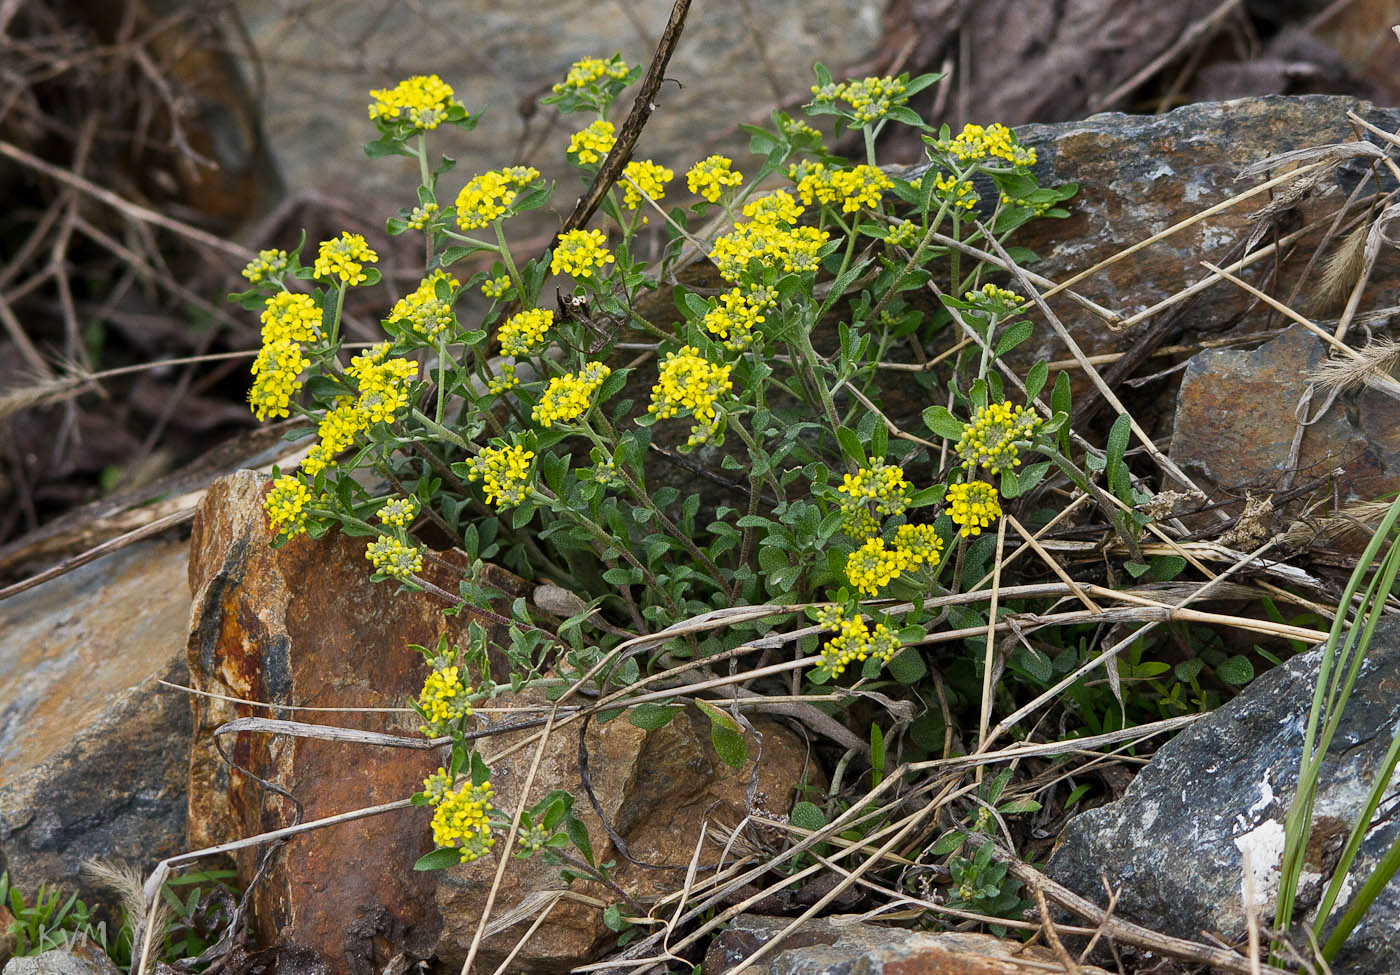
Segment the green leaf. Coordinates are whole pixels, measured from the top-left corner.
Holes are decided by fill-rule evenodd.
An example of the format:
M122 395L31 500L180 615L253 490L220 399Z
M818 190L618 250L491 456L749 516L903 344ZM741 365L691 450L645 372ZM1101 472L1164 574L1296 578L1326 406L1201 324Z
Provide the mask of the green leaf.
M1215 668L1217 676L1224 682L1232 686L1241 687L1252 681L1255 675L1253 664L1246 656L1237 654L1228 658Z
M459 848L438 848L420 857L414 865L414 871L431 871L445 869L461 862L461 853Z
M1071 386L1069 377L1066 372L1062 371L1057 375L1051 398L1052 413L1062 413L1069 414L1071 410Z
M1127 448L1131 434L1131 418L1127 413L1118 415L1109 433L1106 449L1106 472L1110 491L1116 493L1117 482L1123 475L1120 471L1126 472L1123 466L1123 458Z
M827 818L821 808L810 802L804 800L798 802L793 806L789 817L792 824L798 828L810 831L815 831L827 826Z
M735 719L720 708L704 700L698 699L694 703L711 719L711 739L716 752L721 760L732 767L741 768L748 759L748 745L741 728Z
M1043 361L1037 361L1028 370L1025 383L1028 409L1043 388L1048 378L1048 364Z
M1129 560L1123 563L1123 568L1135 579L1139 578L1150 569L1150 565L1145 563Z
M655 702L646 702L630 710L628 717L629 722L636 727L646 730L653 730L666 726L679 712L685 709L683 705L672 705Z
M890 674L899 684L907 686L915 684L927 674L927 666L922 655L916 647L907 647L890 660L887 667Z
M589 865L596 868L595 857L586 825L577 817L571 814L565 819L565 829L570 840L582 854Z
M957 441L962 437L965 424L956 418L944 406L930 406L923 411L923 418L926 425L931 432L946 439Z
M1177 555L1170 555L1151 558L1151 571L1148 579L1155 582L1164 582L1174 580L1187 566L1187 559Z
M1026 319L1013 324L1004 331L995 348L996 357L1001 357L1031 337L1033 330L1033 324Z
M844 426L839 426L836 432L837 438L843 453L850 459L862 467L868 466L865 452L858 434L853 430Z
M942 856L955 852L961 848L965 839L964 835L956 831L950 831L935 841L928 851L932 856Z

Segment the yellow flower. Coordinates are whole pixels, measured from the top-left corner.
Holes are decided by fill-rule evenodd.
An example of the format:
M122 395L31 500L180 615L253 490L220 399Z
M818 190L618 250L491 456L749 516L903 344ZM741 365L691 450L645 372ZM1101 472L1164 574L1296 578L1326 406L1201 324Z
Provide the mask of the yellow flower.
M647 410L660 420L689 414L698 422L693 426L687 446L694 447L709 441L718 429L719 417L716 408L716 400L732 391L729 366L712 365L700 356L694 347L685 346L678 352L668 354L661 365L658 383L652 388L652 401Z
M797 184L796 188L803 204L810 206L815 202L819 204L834 204L840 196L832 180L833 175L820 161L790 165L787 176Z
M627 77L629 70L628 66L617 54L607 60L591 57L581 59L571 66L563 82L554 84L553 93L561 94L567 91L581 91L606 78L622 80Z
M633 211L640 205L644 194L654 202L660 202L664 194L665 184L674 179L673 171L650 161L632 161L627 164L623 172L624 207Z
M899 515L906 509L911 495L911 489L900 466L885 463L885 458L874 458L869 467L861 468L854 474L846 473L838 490L842 511L863 510L872 503L880 516Z
M438 203L428 203L414 208L406 221L408 227L421 231L425 230L428 225L440 211Z
M363 270L364 264L377 262L378 258L376 252L369 248L365 239L362 235L343 232L339 237L321 242L317 259L312 270L316 277L326 279L338 278L344 284L357 285L365 281L368 276Z
M255 378L249 393L250 406L259 422L269 418L288 417L291 398L304 384L297 378L311 363L304 355L300 345L289 339L280 339L263 345L250 370Z
M504 275L489 279L482 283L481 290L483 295L494 300L505 297L512 287L512 281L508 275Z
M585 165L597 162L610 151L615 143L615 127L608 121L599 118L584 129L571 136L567 154L576 156L578 163Z
M714 154L696 163L687 173L687 185L690 192L701 196L711 203L717 203L726 188L737 187L742 184L743 177L740 173L732 171L732 160L722 155Z
M839 101L846 102L857 126L862 127L878 121L886 115L891 108L906 103L905 86L899 79L888 76L871 76L861 79L811 88L815 103L834 104Z
M488 392L494 395L500 395L519 385L520 381L516 374L516 366L512 364L503 364L499 376L491 377L488 381Z
M432 341L455 321L450 299L444 300L437 297L438 282L446 282L450 290L456 291L460 286L458 279L439 268L422 280L417 288L396 303L388 318L391 323L405 323L424 339Z
M820 664L837 677L853 662L862 662L872 655L887 663L900 649L899 638L882 623L877 623L872 630L861 616L847 617L843 607L836 606L818 613L819 624L837 634L824 645L820 655Z
M978 408L969 424L964 426L963 433L955 448L959 457L971 467L981 466L993 473L1018 466L1020 462L1016 442L1030 440L1041 423L1040 417L1021 406L1012 407L1008 401Z
M909 554L913 565L928 564L931 568L940 564L944 544L932 525L922 524L905 524L897 528L895 546Z
M475 177L464 186L456 198L457 222L460 229L471 230L485 227L505 214L506 210L518 195L511 182L500 172L489 171Z
M495 504L498 509L521 504L529 494L529 481L531 461L535 454L518 445L511 445L506 447L487 447L468 461L468 479L473 482L482 479L486 502Z
M765 304L735 287L729 292L720 296L718 305L710 309L702 319L702 324L708 332L722 340L726 348L736 351L747 347L752 343L754 327L766 321L766 316L762 314Z
M406 580L423 568L423 558L421 548L407 544L394 536L380 534L376 541L368 544L366 548L366 558L370 560L376 569L393 578Z
M382 524L406 529L416 515L418 509L414 497L391 499L381 506L377 513L378 518Z
M435 844L440 848L460 848L461 862L470 862L486 854L493 848L495 840L491 833L489 816L493 809L493 788L488 780L477 786L469 782L456 792L445 795L437 806L431 824Z
M408 405L410 380L417 375L419 364L415 361L401 358L393 359L388 358L390 343L383 342L354 357L346 372L358 382L359 396L356 406L363 415L367 427L377 422L392 422L398 413Z
M428 723L419 729L423 734L432 737L450 733L450 725L473 713L469 698L474 689L462 683L459 666L448 666L434 671L428 676L418 698L418 706Z
M294 475L282 474L274 483L264 500L263 506L269 520L269 527L276 534L290 539L306 532L306 514L304 509L311 499L310 489Z
M353 396L339 397L334 407L326 412L318 426L318 443L313 446L299 467L302 471L313 476L325 469L335 465L337 456L354 444L356 438L370 426L370 421Z
M972 181L960 180L955 177L940 174L935 177L934 191L937 198L941 200L946 200L951 207L967 211L971 211L979 200Z
M420 130L433 130L446 119L451 108L461 106L455 100L452 88L435 75L415 76L401 82L392 89L371 90L373 100L369 107L369 118L373 121L405 122Z
M960 527L960 536L966 537L979 535L982 529L1002 514L997 489L989 483L980 481L949 485L947 495L949 516L954 523Z
M281 341L304 342L313 341L321 336L322 309L311 295L282 292L269 298L261 315L263 326L261 335L264 345Z
M534 353L539 350L543 343L545 335L554 324L554 314L552 310L536 308L515 314L499 327L498 334L502 354L518 357Z
M533 419L548 429L556 422L569 422L583 415L591 408L593 394L611 372L608 366L596 362L587 364L578 374L566 374L552 379L533 410Z
M286 251L274 249L259 250L256 258L245 266L241 273L251 284L256 284L269 277L275 278L284 273L288 265L288 256Z
M576 278L591 279L595 270L615 261L614 256L604 247L606 239L601 230L569 230L559 236L551 263L551 274L566 273Z
M779 190L746 204L742 211L744 216L761 226L795 225L805 208L796 201L787 190Z
M842 199L842 212L853 213L857 212L863 207L874 209L879 206L883 191L891 188L894 183L881 171L875 167L867 165L859 165L851 169L838 171L831 174L831 185Z
M936 147L963 162L992 158L1000 158L1018 167L1034 166L1038 158L1034 149L1021 146L1010 129L998 122L986 127L970 123L965 125L961 133L953 139L937 142Z
M908 550L901 548L888 549L880 536L873 536L848 556L845 569L848 580L863 594L873 597L906 570L916 564Z

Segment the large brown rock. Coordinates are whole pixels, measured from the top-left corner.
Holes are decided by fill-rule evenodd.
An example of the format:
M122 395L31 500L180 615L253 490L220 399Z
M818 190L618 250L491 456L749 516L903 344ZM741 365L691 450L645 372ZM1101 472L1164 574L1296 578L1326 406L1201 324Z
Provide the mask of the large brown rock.
M212 733L222 723L241 716L288 718L414 737L418 722L400 710L418 692L427 673L422 658L409 644L434 645L441 633L461 640L465 622L443 616L443 602L426 594L394 595L394 586L370 583L364 540L333 534L317 542L303 536L274 552L261 504L266 479L248 470L215 482L198 511L191 540L189 580L194 597L189 626L188 658L192 681L198 689L250 701L313 707L390 709L381 713L294 712L208 698L194 700L195 739L190 762L189 843L198 848L292 824L293 806L226 764L215 749ZM325 955L335 973L378 971L399 949L426 958L438 935L432 876L411 871L414 861L431 847L424 810L409 809L302 835L288 843L254 895L260 937L307 946ZM295 794L309 820L408 797L441 762L434 752L360 746L307 738L280 738L244 732L221 742L234 764ZM262 850L248 850L238 856L240 882L250 882ZM436 566L424 575L455 592L456 583Z
M190 581L194 593L188 654L193 683L200 689L248 701L331 708L400 708L419 691L427 670L410 643L432 645L441 633L464 643L466 619L444 617L442 603L422 594L394 595L391 586L370 584L363 540L332 534L317 542L303 537L273 552L260 503L266 481L249 471L215 482L198 513L191 542ZM427 809L412 808L299 836L289 842L253 894L259 936L323 954L333 975L379 971L396 952L461 962L497 862L494 857L438 874L412 872L413 861L431 848ZM683 713L662 730L642 731L621 719L589 726L587 742L592 785L604 814L638 859L667 869L636 868L617 853L580 788L578 725L566 725L552 736L530 794L531 803L556 787L574 791L600 860L618 859L617 882L642 899L673 885L691 856L704 817L733 827L746 810L781 816L790 808L793 787L808 774L804 747L790 731L766 722L754 722L762 738L762 761L737 771L719 763L709 742L709 720ZM236 765L292 793L303 804L305 821L408 797L444 759L440 753L381 748L241 732L222 741ZM245 715L288 718L414 736L417 722L412 714L311 712L258 708L226 699L195 700L195 739L190 767L190 844L201 847L291 824L292 805L226 765L213 747L212 733L221 723ZM564 971L609 943L600 909L567 902L557 909L515 963L517 971ZM560 886L557 867L512 861L493 918L534 894ZM499 808L514 809L534 752L524 750L492 765ZM528 592L522 581L495 569L489 582L517 596ZM483 959L501 958L515 940L509 933L488 939ZM242 883L252 879L260 853L244 850L237 859ZM510 742L491 738L482 749L488 758ZM451 591L454 583L430 566L429 577Z
M642 731L621 718L589 727L584 741L592 790L611 829L623 838L632 860L616 847L585 797L578 764L579 734L573 726L551 736L530 794L532 802L552 788L569 789L577 798L573 811L586 823L598 862L616 861L613 879L641 903L678 889L700 841L702 823L708 823L710 840L700 849L700 865L715 863L722 849L714 828L736 826L747 812L778 818L789 813L798 783L821 784L819 771L809 768L805 746L790 730L767 719L753 722L763 750L751 738L749 763L737 770L719 762L709 739L709 720L689 709L660 730ZM562 973L608 948L616 937L601 924L598 907L565 897L554 906L545 927L530 937L512 963L512 973ZM495 861L481 861L445 871L436 892L444 926L436 954L449 965L460 966L475 934L496 868ZM506 916L532 896L565 888L558 869L537 859L508 867L491 918ZM533 757L533 746L493 768L493 785L502 808L514 808ZM521 921L484 939L479 959L493 968L512 950L544 904L537 904ZM577 891L611 904L619 899L600 884L574 884Z
M138 542L0 603L0 867L26 896L43 882L80 890L86 899L106 900L106 892L89 887L78 872L87 858L119 859L145 866L183 850L185 827L185 771L188 760L189 712L184 693L159 685L160 679L183 685L186 675L181 648L187 611L184 542L173 539Z

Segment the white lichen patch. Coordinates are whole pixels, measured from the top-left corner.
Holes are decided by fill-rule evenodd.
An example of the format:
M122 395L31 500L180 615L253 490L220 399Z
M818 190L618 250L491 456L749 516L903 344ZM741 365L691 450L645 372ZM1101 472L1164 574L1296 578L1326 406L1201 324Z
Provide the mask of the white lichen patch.
M1234 843L1241 853L1241 864L1242 870L1247 866L1252 884L1246 884L1245 889L1253 889L1253 908L1263 914L1271 915L1276 901L1280 880L1280 866L1285 840L1285 832L1282 822L1269 818L1252 829L1234 838Z

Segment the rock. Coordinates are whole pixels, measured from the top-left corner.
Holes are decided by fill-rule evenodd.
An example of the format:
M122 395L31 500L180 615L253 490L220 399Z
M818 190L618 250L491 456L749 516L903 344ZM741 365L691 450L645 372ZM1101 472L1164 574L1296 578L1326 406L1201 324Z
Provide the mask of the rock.
M190 547L189 583L193 595L187 651L192 683L199 689L239 699L314 707L401 709L420 689L426 673L422 657L408 645L435 645L440 633L465 643L466 614L456 619L443 616L444 603L426 594L394 595L394 586L370 583L365 541L334 533L317 542L304 536L274 552L260 502L268 481L249 470L215 481L197 512ZM304 946L327 958L333 974L377 972L399 950L421 959L430 955L438 930L431 875L413 872L413 862L431 847L423 809L404 809L390 815L355 821L289 841L255 892L254 909L262 941ZM436 753L245 733L224 739L225 751L238 766L291 792L304 804L303 821L409 797L442 760ZM232 773L215 748L211 733L221 724L241 716L284 718L418 737L415 715L285 711L198 697L193 705L195 736L189 770L189 843L196 849L292 824L292 804L268 793L247 775ZM246 849L237 858L241 885L251 881L262 852ZM499 571L483 580L518 596L527 592L520 581ZM458 587L445 568L430 564L423 575L452 591Z
M105 900L105 893L79 878L80 863L89 858L114 858L147 866L184 848L189 709L184 693L158 685L160 679L183 685L188 680L180 647L188 612L185 545L177 540L138 542L0 603L0 773L0 867L27 896L43 882L78 890L85 899Z
M265 135L291 189L377 200L367 224L349 227L356 232L384 224L385 210L412 200L418 171L404 160L367 160L360 146L375 137L367 116L370 89L389 87L411 74L439 74L481 123L473 132L434 132L432 150L457 157L458 169L447 179L453 190L479 172L519 163L531 164L559 183L554 209L567 214L577 194L578 177L564 162L568 135L589 121L582 115L568 116L547 130L553 109L534 105L578 58L621 53L629 64L648 64L669 15L671 2L628 4L624 20L607 0L572 3L564 15L553 0L529 0L507 6L474 0L440 10L399 5L381 10L346 1L292 13L276 0L261 0L238 7L258 58L277 79L267 86L262 116ZM794 94L805 94L813 82L812 63L819 59L837 69L864 60L879 42L882 4L869 0L778 0L737 9L693 4L664 85L637 152L681 172L710 152L726 152L743 161L748 139L735 130L734 122L766 120L772 107ZM510 238L556 230L560 217L551 212ZM636 89L630 89L613 111L619 127ZM524 160L515 154L543 136L543 145Z
M23 956L12 958L4 966L3 975L120 975L120 971L108 955L86 937L78 937L70 947L49 950L37 955Z
M660 730L642 731L620 717L604 725L590 724L586 738L591 787L610 826L625 839L630 855L649 867L630 862L609 838L584 793L578 767L579 736L573 727L551 737L531 793L532 799L558 787L576 795L575 812L587 825L597 861L617 860L612 877L622 888L641 900L674 892L693 856L702 823L733 828L747 812L782 818L790 811L797 782L819 782L821 773L807 766L806 747L792 732L770 720L752 722L762 738L761 758L752 739L750 763L738 770L719 762L710 743L709 720L687 709ZM512 962L512 973L563 973L613 944L615 936L603 926L599 908L562 898L551 912L545 926L532 936ZM436 900L444 922L436 954L450 967L461 966L473 937L497 866L493 859L452 868L441 875ZM535 860L514 863L506 872L491 917L506 915L540 892L564 889L557 867ZM492 768L499 807L514 808L535 751L532 746ZM485 939L479 957L488 969L504 961L542 905L516 924ZM575 883L576 890L609 903L618 897L599 885ZM711 863L721 848L711 841L702 849L701 863ZM513 743L509 735L493 743L492 752Z
M195 597L190 626L189 662L196 687L245 700L328 707L400 707L420 689L426 671L409 643L434 644L440 632L461 642L466 620L443 617L441 603L422 594L400 594L369 582L363 540L332 534L317 542L303 537L273 552L260 505L265 480L243 471L213 484L197 516L191 541L190 578ZM396 952L461 963L497 861L491 858L439 874L412 872L414 860L431 848L427 809L413 808L295 838L272 865L253 897L258 933L264 940L305 947L326 959L331 975L379 971ZM643 898L664 889L688 863L704 817L733 826L747 809L785 816L795 782L816 780L800 740L779 725L755 720L764 747L757 774L720 765L710 744L708 720L684 713L662 729L643 731L620 719L588 729L591 781L600 805L635 857L670 869L637 869L616 852L580 789L576 726L552 737L531 795L569 787L579 796L576 812L588 823L599 860L618 858L617 881ZM226 738L225 749L241 767L296 794L308 820L409 796L444 759L436 752L373 750L355 745L244 733ZM211 732L226 720L255 713L416 736L417 719L410 716L291 712L202 698L194 701L196 737L190 769L190 844L202 847L288 825L293 814L287 801L268 796L248 777L231 773L212 747ZM513 964L516 971L564 971L611 938L597 910L565 901ZM532 894L559 886L558 867L513 861L494 911L497 918ZM502 809L515 802L534 753L527 750L493 764L493 783ZM510 932L487 939L483 960L501 959L516 939ZM498 570L488 581L514 595L528 595L529 585ZM240 882L247 883L257 866L258 852L239 856ZM430 564L428 577L453 590L446 572ZM509 742L492 739L487 758Z
M908 972L926 972L941 975L1018 975L1027 971L1027 964L1055 972L1061 969L1050 949L977 933L963 932L925 932L865 923L857 916L837 916L809 919L794 933L784 938L780 949L746 971L750 975L897 975ZM792 922L791 918L740 914L711 944L703 965L706 975L722 975L736 968ZM1078 969L1085 975L1103 975L1103 969L1083 964Z
M1105 904L1101 874L1119 891L1115 914L1164 933L1195 939L1203 929L1230 941L1243 936L1246 927L1241 890L1244 851L1249 849L1259 911L1266 922L1275 908L1284 817L1295 792L1303 733L1320 659L1316 649L1262 675L1232 701L1187 728L1161 749L1132 782L1123 799L1072 818L1049 864L1049 876L1097 903ZM1314 838L1320 851L1332 840L1343 841L1362 805L1400 713L1394 690L1400 678L1400 622L1388 618L1380 622L1322 774L1314 812ZM1359 975L1393 970L1400 965L1400 947L1395 920L1400 914L1400 886L1390 883L1333 964L1333 969ZM1352 875L1363 879L1400 834L1400 823L1382 815L1364 841ZM1315 904L1321 882L1319 854L1309 853L1299 904Z
M1353 495L1369 500L1400 487L1400 403L1383 393L1365 388L1344 394L1313 424L1304 428L1294 472L1289 469L1289 456L1296 429L1295 409L1307 389L1306 374L1325 358L1324 342L1300 325L1291 326L1281 335L1252 350L1202 350L1189 361L1178 396L1170 457L1191 474L1201 474L1200 485L1216 494L1239 498L1246 490L1262 496L1278 489L1289 472L1296 487L1341 467L1345 473L1333 480L1343 498ZM1308 419L1320 413L1328 393L1318 389L1306 409Z

